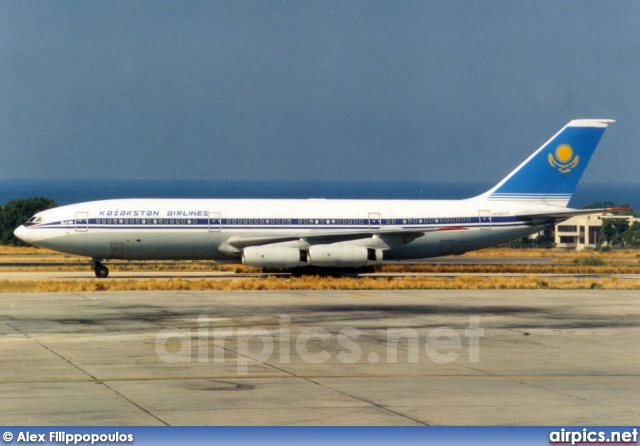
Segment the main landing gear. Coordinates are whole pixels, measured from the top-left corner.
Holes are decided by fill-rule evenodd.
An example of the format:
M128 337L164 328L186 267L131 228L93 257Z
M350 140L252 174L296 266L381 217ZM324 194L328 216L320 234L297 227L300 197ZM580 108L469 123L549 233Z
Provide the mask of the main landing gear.
M95 274L97 278L104 278L108 277L109 273L109 270L106 266L102 265L101 260L99 259L93 259L92 262Z

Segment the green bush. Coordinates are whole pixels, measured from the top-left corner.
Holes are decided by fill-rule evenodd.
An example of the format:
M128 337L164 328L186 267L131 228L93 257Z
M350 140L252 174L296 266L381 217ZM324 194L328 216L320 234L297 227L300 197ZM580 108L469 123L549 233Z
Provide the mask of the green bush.
M14 236L13 231L28 220L31 216L40 211L56 207L56 204L54 200L42 197L31 197L29 198L15 199L0 207L0 244L27 245Z
M574 263L584 266L601 266L605 265L605 263L601 258L595 257L588 257L584 258L578 258L574 259Z
M504 245L511 248L555 248L554 238L545 235L541 235L536 238L530 238L526 237L521 239L515 240Z

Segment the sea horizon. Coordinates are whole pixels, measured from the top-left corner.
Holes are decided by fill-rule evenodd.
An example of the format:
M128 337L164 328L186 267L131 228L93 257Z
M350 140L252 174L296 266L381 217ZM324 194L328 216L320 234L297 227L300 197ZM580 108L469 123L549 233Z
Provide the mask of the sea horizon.
M221 181L195 180L49 180L3 179L0 183L0 206L11 200L38 196L53 199L59 205L106 199L139 198L297 198L358 199L403 199L414 200L437 199L459 199L470 198L488 190L495 184L487 182L361 181ZM640 182L628 183L579 183L568 206L578 208L597 201L612 201L617 205L628 203L633 207L640 205Z

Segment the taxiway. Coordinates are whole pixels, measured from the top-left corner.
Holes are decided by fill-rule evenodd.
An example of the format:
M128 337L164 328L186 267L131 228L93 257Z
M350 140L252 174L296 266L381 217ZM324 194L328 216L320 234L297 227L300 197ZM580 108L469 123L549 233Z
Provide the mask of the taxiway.
M185 291L0 294L0 418L5 425L500 425L635 425L640 415L640 305L637 291L425 291L369 291L205 292Z

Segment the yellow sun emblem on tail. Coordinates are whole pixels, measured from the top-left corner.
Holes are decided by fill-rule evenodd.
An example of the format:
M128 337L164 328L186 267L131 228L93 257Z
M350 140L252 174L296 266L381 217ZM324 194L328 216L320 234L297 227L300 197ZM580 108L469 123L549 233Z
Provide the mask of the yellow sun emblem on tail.
M555 155L550 153L548 156L548 161L552 167L557 167L560 172L566 173L572 170L579 162L579 156L573 154L573 150L570 145L562 144L556 148Z

